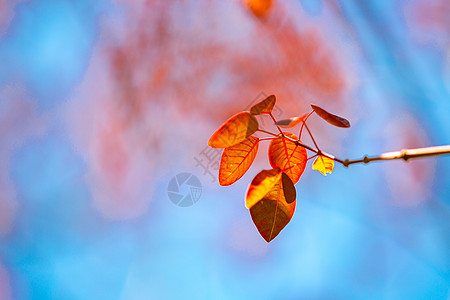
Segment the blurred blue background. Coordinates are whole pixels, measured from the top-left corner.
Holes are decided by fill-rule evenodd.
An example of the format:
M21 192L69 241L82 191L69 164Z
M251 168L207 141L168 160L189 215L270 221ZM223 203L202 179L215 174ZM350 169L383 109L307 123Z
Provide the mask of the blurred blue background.
M243 202L248 182L262 169L268 169L267 146L262 145L252 169L232 187L220 187L217 178L220 154L205 147L210 136L227 118L269 94L277 95L276 117L283 118L304 114L312 102L351 120L351 129L332 128L314 116L309 125L322 149L344 159L415 147L450 144L450 8L447 0L371 1L268 0L198 1L130 0L100 1L0 0L0 299L448 299L450 295L450 156L402 162L396 161L344 167L336 165L334 173L325 177L308 166L297 186L297 212L283 231L269 245L259 235ZM170 201L167 191L170 179L183 171L195 175L202 184L200 199L190 207L179 207ZM260 120L271 131L270 121Z

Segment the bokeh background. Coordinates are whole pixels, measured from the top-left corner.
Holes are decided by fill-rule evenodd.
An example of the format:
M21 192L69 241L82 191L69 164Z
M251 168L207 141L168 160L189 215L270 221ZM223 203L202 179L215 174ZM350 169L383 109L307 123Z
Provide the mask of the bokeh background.
M310 102L351 120L351 129L334 128L312 116L310 126L323 150L342 158L357 158L405 148L450 144L450 3L446 0L363 1L355 0L251 0L193 0L177 1L155 0L77 0L0 0L0 299L449 299L450 290L450 157L430 158L406 162L396 161L344 167L336 165L334 173L326 177L308 167L298 185L297 210L290 224L269 245L259 235L243 202L248 183L259 170L269 168L265 145L261 149L253 166L244 177L231 187L220 187L216 178L219 154L205 147L211 134L226 119L266 95L275 94L278 100L275 112L280 119L308 113ZM167 188L171 177L183 172L194 174L203 185L199 201L190 207L180 207L168 200Z

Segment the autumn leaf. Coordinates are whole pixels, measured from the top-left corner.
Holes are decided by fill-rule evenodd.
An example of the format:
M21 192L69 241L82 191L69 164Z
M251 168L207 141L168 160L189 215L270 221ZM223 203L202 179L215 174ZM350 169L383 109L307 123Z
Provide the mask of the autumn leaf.
M283 128L291 128L302 122L304 119L308 114L304 114L304 115L287 119L280 120L275 123L275 125L277 125Z
M295 201L296 199L296 190L294 184L290 178L287 174L283 172L282 175L281 181L282 183L284 195L284 197L287 203L289 204Z
M230 147L239 143L245 140L251 135L258 130L258 123L255 117L248 112L241 112L229 118L216 132L215 131L209 140L208 145L213 148L225 148Z
M262 237L268 242L274 239L279 233L290 221L294 213L296 204L295 197L289 204L285 196L295 194L295 188L291 180L291 185L285 183L287 182L279 178L279 180L262 199L253 205L250 209L251 216L254 223ZM287 180L290 180L287 175Z
M271 113L276 101L276 99L274 95L271 95L269 96L260 102L252 106L250 110L250 113L253 115L267 114Z
M259 139L253 136L249 136L247 139L240 143L230 147L224 149L221 160L220 164L219 173L219 184L223 186L227 186L232 184L242 177L245 173L250 167L254 160L258 150Z
M301 176L305 169L307 161L307 154L306 149L302 147L297 145L292 141L287 139L280 136L280 138L274 139L271 142L269 146L269 160L272 167L275 168L277 167L286 172L294 184L298 182ZM284 135L290 138L296 140L298 139L296 135L285 131Z
M322 174L326 176L328 172L329 173L332 174L334 167L334 160L322 155L319 155L315 160L312 166L313 169L318 171L322 173Z
M247 193L246 200L246 207L250 208L267 194L277 182L279 182L282 176L282 172L279 168L275 168L270 170L263 170L257 174L249 186Z
M326 121L331 124L338 127L342 127L346 128L350 127L350 125L349 121L344 118L335 115L330 113L319 107L314 105L310 105L317 114L319 116Z

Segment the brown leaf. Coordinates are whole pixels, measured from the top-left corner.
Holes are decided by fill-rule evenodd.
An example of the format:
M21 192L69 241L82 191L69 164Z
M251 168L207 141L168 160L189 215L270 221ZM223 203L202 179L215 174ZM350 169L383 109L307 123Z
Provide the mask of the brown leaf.
M258 123L255 117L248 112L241 112L229 118L217 131L216 130L208 141L208 145L213 148L225 148L230 147L239 143L243 141L251 135L258 130Z
M280 181L282 174L281 170L279 168L275 168L270 170L263 170L257 174L249 186L246 197L246 207L250 208L254 205L266 195L272 188L276 183Z
M283 171L281 180L282 184L284 193L284 197L287 203L289 204L295 201L296 199L296 190L294 185L292 181L289 176L285 173Z
M304 114L304 115L298 117L294 117L287 119L280 120L275 123L275 125L277 125L283 128L291 128L302 122L304 119L308 114Z
M335 115L330 113L319 107L311 104L311 106L317 114L319 116L329 123L335 126L340 127L348 128L351 126L350 125L349 121L344 118Z
M294 192L296 187L284 185L283 180L280 179L262 199L253 205L250 209L251 216L254 223L262 237L268 242L274 239L279 233L290 221L294 213L296 204L295 198L291 203L286 202L285 194L290 194L293 192L286 192L285 189L289 188L294 188Z
M271 95L267 97L267 98L256 104L251 107L250 112L253 115L267 114L271 113L276 101L276 99L275 95Z
M294 184L298 182L301 176L305 169L307 161L307 154L306 149L302 147L297 145L293 142L280 136L280 138L274 139L271 142L269 146L269 157L270 163L273 168L277 167L284 171L290 178ZM296 135L288 132L284 132L286 136L296 140L298 139Z
M254 160L258 150L259 139L253 136L249 136L247 139L240 143L230 147L224 149L221 160L220 164L219 173L219 184L223 186L230 185L240 179L250 167Z

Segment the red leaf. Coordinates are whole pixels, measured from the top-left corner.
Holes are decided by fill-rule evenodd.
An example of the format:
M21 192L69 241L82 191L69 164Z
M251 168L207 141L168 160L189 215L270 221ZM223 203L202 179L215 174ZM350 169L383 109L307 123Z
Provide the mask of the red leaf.
M276 101L276 99L274 95L271 95L267 97L267 98L256 104L251 107L250 112L253 115L267 114L271 113Z
M230 118L213 134L208 142L208 145L213 148L225 148L230 147L239 143L243 141L251 135L258 130L258 123L255 117L248 112L240 112Z
M306 149L302 147L297 145L293 142L280 136L280 138L274 139L271 142L269 146L269 158L271 166L275 168L277 167L284 171L290 178L294 184L298 182L301 176L305 169L307 161L307 154ZM286 136L296 140L298 139L296 135L288 132L284 132Z
M344 118L335 115L330 113L319 107L311 104L311 106L317 114L319 116L329 123L335 126L347 128L351 126L350 125L349 121Z
M254 160L257 153L259 143L259 139L253 136L249 136L247 139L240 143L225 149L222 155L219 172L219 181L220 185L225 186L230 185L240 179L250 167Z

